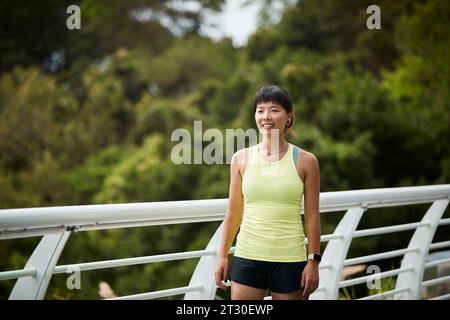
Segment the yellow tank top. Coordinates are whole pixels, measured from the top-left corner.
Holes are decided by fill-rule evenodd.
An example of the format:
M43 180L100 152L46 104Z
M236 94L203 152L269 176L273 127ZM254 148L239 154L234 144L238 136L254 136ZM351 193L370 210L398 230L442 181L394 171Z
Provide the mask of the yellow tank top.
M250 156L242 180L242 188L244 199L244 209L243 218L237 238L236 247L234 255L239 257L256 260L279 262L297 262L306 260L306 250L304 241L305 237L300 212L304 187L303 181L299 177L293 159L293 145L289 144L288 152L277 162L268 162L262 159L257 150L257 146L250 147Z

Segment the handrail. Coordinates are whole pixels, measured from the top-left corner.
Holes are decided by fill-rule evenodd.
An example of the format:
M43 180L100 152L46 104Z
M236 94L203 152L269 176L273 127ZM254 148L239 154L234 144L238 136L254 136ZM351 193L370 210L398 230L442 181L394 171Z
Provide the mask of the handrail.
M385 252L376 254L368 255L350 259L345 260L344 265L344 266L348 266L352 265L359 264L366 262L374 261L383 259L395 257L404 255L406 253L414 251L416 251L419 249L416 247L412 248L408 249L408 248L390 251Z
M223 220L226 211L227 199L208 199L206 200L190 200L141 203L106 204L66 206L8 209L0 209L0 239L27 237L31 233L35 236L63 230L70 231L81 231L143 226L215 221ZM350 207L357 206L374 208L386 206L393 206L420 202L425 203L438 199L449 199L450 185L433 185L429 186L391 188L369 189L327 192L320 195L320 213L346 210Z
M441 259L434 261L429 262L425 264L425 268L429 268L434 267L440 264L447 263L449 263L450 262L450 258L444 258L446 259Z
M130 295L110 298L104 300L138 300L153 299L177 295L198 291L202 289L202 285L197 285L195 286L191 286L181 287L170 289L150 292Z
M204 256L217 254L216 250L200 250L198 251L182 252L178 253L155 255L139 257L121 259L117 259L100 261L66 265L56 266L54 270L53 274L58 274L65 273L71 270L76 270L83 271L126 266L159 262L174 261L186 259L197 258Z
M32 267L33 268L29 268L18 270L12 270L10 271L0 272L0 280L7 280L30 276L31 277L35 277L37 273L37 272L36 268Z
M56 266L57 261L71 232L119 228L202 222L220 221L224 218L228 199L173 201L160 202L29 208L0 210L0 240L36 236L45 236L24 269L0 272L0 280L19 279L10 298L33 298L42 299L52 274L59 274L77 270L82 271L195 258L201 258L189 285L184 287L117 297L112 299L150 299L185 294L185 299L214 299L216 288L211 277L216 261L222 224L217 230L205 250L192 251L62 265ZM403 264L400 268L380 273L375 276L379 279L398 275L396 288L386 292L362 298L360 300L368 300L391 296L402 299L417 297L418 288L405 285L405 279L413 279L417 282L417 274L421 275L423 269L433 267L450 261L446 259L430 262L421 262L414 258L419 252L422 260L428 251L444 248L450 246L450 241L431 243L436 227L450 224L450 218L441 218L450 198L450 184L443 185L355 190L320 193L320 212L347 211L334 233L322 235L320 240L327 243L322 263L318 266L322 284L310 298L314 299L318 297L336 299L339 288L359 284L375 277L373 275L341 281L339 279L343 267L372 261L403 256L408 258L408 264ZM370 229L356 230L361 217L368 209L416 204L421 203L433 203L422 221ZM351 240L355 238L398 232L415 229L414 240L407 248L362 256L345 260ZM418 283L422 288L450 280L448 276ZM34 284L31 292L25 293L29 284ZM235 247L230 247L230 254L234 253ZM406 292L405 296L398 294Z
M341 288L367 282L367 281L375 278L374 274L373 275L365 276L352 279L343 281L341 281L339 285ZM408 267L404 268L400 268L388 271L382 272L376 275L376 279L381 279L401 274L401 273L406 272L412 270L412 267Z
M430 249L430 250L434 250L441 249L446 247L450 247L450 241L441 241L443 242L439 242L431 244Z
M360 230L355 231L353 238L354 236L354 238L370 236L383 234L396 232L403 231L414 230L418 227L423 226L427 226L430 224L427 222L413 222L415 223L410 223L404 224L385 227L375 228Z
M430 280L422 282L422 286L425 287L431 286L445 282L450 281L450 275L447 276L441 277L440 277Z
M429 299L430 300L450 300L450 293L449 293L447 294L446 294L439 296Z
M403 288L395 289L387 291L381 293L368 296L357 299L358 300L376 300L387 297L395 295L409 290L409 287L401 287Z

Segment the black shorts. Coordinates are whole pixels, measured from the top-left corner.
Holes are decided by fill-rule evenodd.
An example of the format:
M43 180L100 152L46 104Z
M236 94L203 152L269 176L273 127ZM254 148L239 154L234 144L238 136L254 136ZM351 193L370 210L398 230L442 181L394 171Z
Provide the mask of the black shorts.
M234 256L231 264L230 279L238 283L249 286L262 289L269 289L273 292L282 293L297 291L301 289L301 279L304 268L307 262L306 261L298 262L274 262L254 260Z

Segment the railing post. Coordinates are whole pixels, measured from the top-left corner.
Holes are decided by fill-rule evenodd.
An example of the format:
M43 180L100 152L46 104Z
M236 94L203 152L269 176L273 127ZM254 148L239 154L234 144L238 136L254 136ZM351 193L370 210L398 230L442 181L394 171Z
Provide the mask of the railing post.
M29 259L24 269L35 268L36 270L36 276L32 277L23 277L18 279L9 297L10 300L41 300L44 298L56 264L65 245L71 232L63 232L61 233L45 235L40 242Z
M402 261L401 268L413 267L410 271L399 274L396 283L396 289L403 287L409 287L409 290L395 295L394 300L398 299L407 300L420 299L421 293L424 270L427 256L436 230L440 220L449 202L448 198L440 200L435 200L427 211L422 220L422 222L427 222L428 225L418 227L412 237L408 246L408 249L416 247L418 250L412 251L405 254Z
M185 293L184 300L214 300L215 298L217 288L215 282L214 272L218 262L218 257L217 253L214 255L210 255L201 257L194 272L190 282L189 286L202 285L202 290ZM221 236L223 228L223 221L211 239L206 248L206 250L214 250L218 251L220 244Z
M334 235L340 235L340 237L329 240L322 257L322 263L330 266L328 268L319 268L319 288L323 287L322 289L317 291L310 295L309 300L335 300L338 298L339 286L343 265L354 233L365 210L365 207L352 207L354 208L349 208L334 231Z

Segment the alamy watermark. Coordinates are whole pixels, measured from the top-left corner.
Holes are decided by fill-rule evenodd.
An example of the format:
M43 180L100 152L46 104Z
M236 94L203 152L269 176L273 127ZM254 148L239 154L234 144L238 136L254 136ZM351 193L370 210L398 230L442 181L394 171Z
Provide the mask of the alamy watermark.
M194 121L193 127L193 138L190 131L184 128L178 128L173 131L171 135L171 141L179 142L172 148L171 155L171 159L174 164L230 164L233 154L246 146L247 139L250 146L256 145L258 141L262 141L262 136L261 132L252 128L246 130L240 129L225 129L225 136L221 130L214 128L210 128L203 132L202 121ZM271 129L269 138L270 144L270 151L275 151L282 150L284 146L280 146L279 133L279 129ZM280 159L276 154L272 161ZM250 159L247 161L242 158L242 162L253 161ZM209 142L204 148L203 146L204 142ZM237 142L235 146L235 139Z
M66 23L66 25L69 30L73 30L75 29L80 30L81 28L81 11L79 6L77 5L71 5L67 7L66 12L68 14L72 14L67 18Z
M376 29L381 29L381 10L379 6L377 5L371 5L367 7L366 12L368 14L372 14L367 18L366 23L367 28L371 30Z
M81 271L79 267L77 266L71 266L67 268L66 273L71 275L67 278L66 283L67 288L70 290L76 289L80 290L81 288Z
M381 288L381 275L380 277L381 270L379 266L377 265L371 265L367 267L366 273L374 274L370 276L369 276L366 283L367 283L367 288L370 289L375 289L380 290Z

